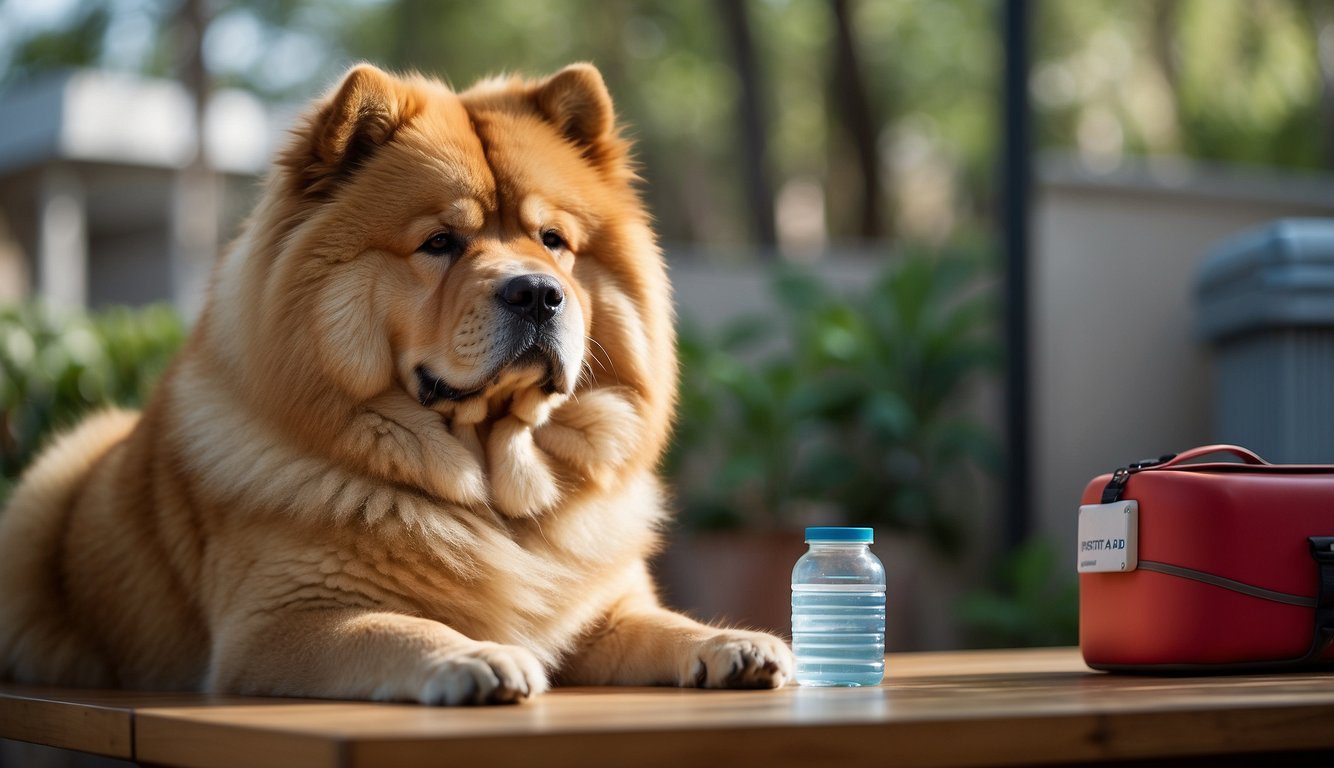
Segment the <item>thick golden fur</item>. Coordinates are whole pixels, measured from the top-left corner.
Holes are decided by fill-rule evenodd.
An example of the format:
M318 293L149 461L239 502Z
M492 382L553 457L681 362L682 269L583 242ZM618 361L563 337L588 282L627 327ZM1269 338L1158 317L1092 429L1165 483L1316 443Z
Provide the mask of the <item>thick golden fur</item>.
M708 627L659 607L645 563L665 512L654 469L669 434L676 378L669 286L602 80L594 68L577 64L541 81L493 80L459 94L423 77L398 78L362 64L313 110L279 158L256 210L213 276L208 305L186 346L141 415L113 411L93 418L55 442L26 474L0 520L0 674L24 682L454 703L513 701L543 692L549 682L773 687L791 678L791 653L770 635ZM497 286L524 272L545 275L563 288L562 311L524 357L515 357L531 328L508 315Z

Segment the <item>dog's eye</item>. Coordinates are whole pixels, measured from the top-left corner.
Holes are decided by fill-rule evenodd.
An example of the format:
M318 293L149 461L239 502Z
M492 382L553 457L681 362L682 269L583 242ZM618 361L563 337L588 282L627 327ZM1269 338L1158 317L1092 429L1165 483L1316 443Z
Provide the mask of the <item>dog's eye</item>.
M564 238L556 230L547 230L542 233L541 238L543 245L549 249L554 250L568 249L568 245Z
M466 241L462 237L451 232L441 232L434 235L422 244L418 250L431 255L444 256L456 256L462 253L466 245Z

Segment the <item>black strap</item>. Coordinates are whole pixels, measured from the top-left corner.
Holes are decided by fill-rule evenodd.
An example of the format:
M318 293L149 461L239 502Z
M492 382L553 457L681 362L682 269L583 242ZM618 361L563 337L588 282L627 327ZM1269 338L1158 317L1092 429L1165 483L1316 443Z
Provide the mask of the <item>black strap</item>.
M1120 501L1130 475L1141 470L1153 467L1169 461L1178 455L1174 454L1165 454L1156 459L1147 459L1132 463L1126 467L1117 469L1108 483L1103 490L1100 503L1105 504L1116 503Z
M1311 554L1317 565L1317 589L1312 646L1302 661L1315 661L1321 657L1334 640L1334 536L1316 536L1308 538Z
M1207 584L1248 596L1283 604L1312 609L1316 607L1317 602L1316 598L1272 590L1209 573L1168 563L1139 559L1136 570L1150 571Z
M1129 468L1119 468L1114 473L1112 477L1102 491L1100 504L1111 504L1119 502L1130 474Z

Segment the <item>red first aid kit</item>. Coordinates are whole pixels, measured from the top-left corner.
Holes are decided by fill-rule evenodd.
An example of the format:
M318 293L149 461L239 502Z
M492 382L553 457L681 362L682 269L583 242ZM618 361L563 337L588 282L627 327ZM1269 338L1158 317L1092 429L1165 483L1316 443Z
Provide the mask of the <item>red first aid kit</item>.
M1085 661L1095 669L1136 672L1217 672L1295 668L1334 661L1334 465L1273 465L1239 446L1215 445L1137 463L1094 479L1085 489L1079 518L1080 644ZM1196 462L1218 453L1240 460Z

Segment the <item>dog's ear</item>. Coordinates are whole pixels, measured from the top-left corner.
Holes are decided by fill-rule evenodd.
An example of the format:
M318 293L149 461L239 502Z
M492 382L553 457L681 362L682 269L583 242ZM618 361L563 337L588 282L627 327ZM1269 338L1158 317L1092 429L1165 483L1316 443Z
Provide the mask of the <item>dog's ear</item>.
M363 63L352 66L338 85L309 118L295 145L284 159L284 164L296 171L300 182L307 192L318 192L327 188L330 182L344 176L366 160L376 149L390 140L396 131L415 111L407 89L402 87L394 77L372 65Z
M615 119L611 97L600 73L592 64L580 63L570 65L536 84L532 96L541 114L556 126L562 134L592 157L602 155L606 146L615 142Z

